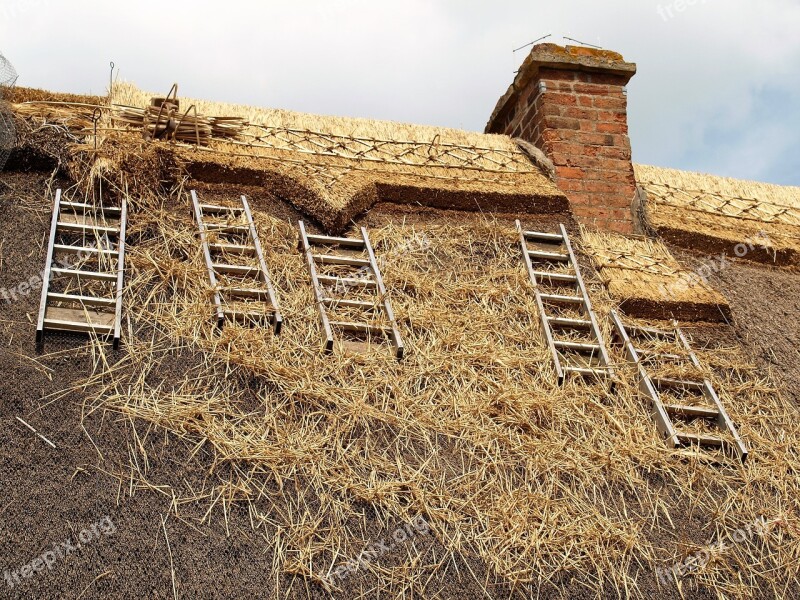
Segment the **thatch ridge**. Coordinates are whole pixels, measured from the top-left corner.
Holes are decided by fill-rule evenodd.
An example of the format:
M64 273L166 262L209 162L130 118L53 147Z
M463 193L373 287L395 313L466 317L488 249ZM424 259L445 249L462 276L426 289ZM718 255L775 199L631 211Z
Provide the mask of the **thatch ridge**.
M242 171L263 173L257 179L282 182L276 187L283 189L302 188L301 193L286 193L285 198L333 233L342 231L353 218L380 200L471 210L496 210L510 212L568 212L566 197L510 138L451 129L366 119L318 116L277 109L268 109L181 98L181 112L194 105L198 113L240 119L244 124L237 137L214 141L207 147L176 145L175 149L194 179L205 180L208 173L226 171L230 180L242 184ZM115 106L146 106L153 95L125 83L115 85L112 100Z
M786 265L800 264L800 187L786 186L727 178L643 165L634 165L637 182L645 198L645 210L649 224L667 240L686 247L715 252L722 252L751 260Z

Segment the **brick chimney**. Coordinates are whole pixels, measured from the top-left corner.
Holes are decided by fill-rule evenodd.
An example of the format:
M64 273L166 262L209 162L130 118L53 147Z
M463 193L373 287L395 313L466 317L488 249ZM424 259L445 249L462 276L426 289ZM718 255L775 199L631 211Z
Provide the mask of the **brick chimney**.
M621 55L611 51L551 44L536 45L521 67L513 84L499 102L486 128L486 133L499 133L522 139L538 147L554 163L556 183L567 196L577 219L587 225L603 230L632 234L634 226L632 207L636 192L627 122L627 104L626 85L636 72L636 64L625 62Z

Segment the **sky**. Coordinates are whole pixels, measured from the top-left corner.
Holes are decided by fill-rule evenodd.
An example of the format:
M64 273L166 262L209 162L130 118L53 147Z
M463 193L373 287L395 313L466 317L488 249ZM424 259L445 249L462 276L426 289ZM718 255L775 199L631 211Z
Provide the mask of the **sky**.
M629 126L635 162L789 185L800 185L800 0L548 0L402 0L189 1L0 0L0 51L15 65L21 85L75 93L106 93L110 60L115 62L119 76L145 89L164 93L177 81L183 96L327 114L393 120L482 131L499 97L504 93L528 50L512 50L548 34L549 42L565 44L564 36L617 51L639 66L629 86Z

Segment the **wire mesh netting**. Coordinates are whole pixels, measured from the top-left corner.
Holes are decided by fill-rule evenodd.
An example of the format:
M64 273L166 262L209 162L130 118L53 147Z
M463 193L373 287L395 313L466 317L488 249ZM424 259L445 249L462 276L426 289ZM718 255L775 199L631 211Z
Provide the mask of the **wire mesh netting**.
M17 73L9 61L0 53L0 170L3 169L16 141L16 131L14 125L14 121L9 107L5 101L5 94L6 90L14 85L17 79Z

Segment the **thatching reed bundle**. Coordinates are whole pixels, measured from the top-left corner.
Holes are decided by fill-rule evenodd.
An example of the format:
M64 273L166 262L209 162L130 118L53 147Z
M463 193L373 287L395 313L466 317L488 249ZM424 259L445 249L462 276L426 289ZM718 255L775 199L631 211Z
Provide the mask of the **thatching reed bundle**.
M239 137L244 126L243 121L236 117L224 117L202 116L193 113L189 110L185 113L165 111L159 107L150 105L144 108L140 108L125 106L115 106L112 115L112 124L118 125L142 131L150 138L166 138L189 144L208 145L212 138L225 139L235 139Z
M88 131L93 125L93 115L95 110L102 107L79 103L45 102L29 102L19 103L12 106L14 113L23 118L33 118L64 126L75 131Z
M652 239L627 237L620 235L584 230L582 236L583 248L591 258L612 298L620 304L626 313L643 318L719 321L730 317L730 307L724 297L710 286L701 274L691 271L680 265L662 242Z

